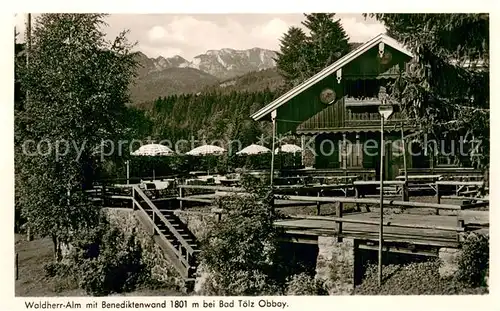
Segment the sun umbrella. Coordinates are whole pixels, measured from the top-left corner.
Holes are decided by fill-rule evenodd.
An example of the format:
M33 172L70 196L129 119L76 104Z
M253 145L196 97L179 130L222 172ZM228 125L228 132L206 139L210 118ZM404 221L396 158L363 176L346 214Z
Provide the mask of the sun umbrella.
M280 147L275 149L275 154L277 154L279 152L290 153L294 153L301 152L302 150L302 148L298 146L291 144L285 144Z
M147 144L149 145L144 145L132 153L132 155L139 156L157 156L172 155L174 152L168 147L163 145L157 144Z
M207 155L221 154L227 151L223 148L213 145L202 145L204 146L197 147L186 153L188 155L198 156Z
M271 152L271 150L263 146L255 144L252 144L244 148L235 154L241 155L239 154L242 154L253 155L258 154Z
M140 147L140 148L133 152L131 154L135 156L165 156L172 155L175 153L169 147L159 144L147 144L149 145L144 145ZM155 178L155 171L153 168L153 181ZM127 175L129 170L128 167L129 163L127 160ZM127 176L127 182L128 184L128 180L129 176Z

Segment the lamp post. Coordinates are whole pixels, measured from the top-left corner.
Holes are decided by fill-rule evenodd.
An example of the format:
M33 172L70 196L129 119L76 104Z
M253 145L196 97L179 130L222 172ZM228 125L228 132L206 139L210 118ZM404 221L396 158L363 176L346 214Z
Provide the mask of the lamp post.
M271 166L270 179L270 183L271 187L273 186L274 170L274 164L275 150L275 146L276 126L276 121L277 111L275 110L273 110L271 114L272 122L272 140L271 159Z
M126 180L127 178L126 182L127 186L129 184L130 172L129 166L130 164L130 160L126 160Z
M385 100L382 100L382 104L379 106L378 110L381 117L381 129L380 166L380 173L379 171L380 179L380 213L379 236L379 241L378 264L378 277L379 287L382 283L382 257L383 235L383 201L384 197L383 192L384 191L383 186L384 159L384 152L385 154L384 145L385 145L384 138L384 121L388 119L392 115L393 111L393 105L385 105Z

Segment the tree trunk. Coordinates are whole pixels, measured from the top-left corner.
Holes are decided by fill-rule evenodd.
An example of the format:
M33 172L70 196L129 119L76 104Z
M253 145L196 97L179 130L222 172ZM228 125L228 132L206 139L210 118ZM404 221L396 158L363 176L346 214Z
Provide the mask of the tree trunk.
M62 258L61 245L60 239L54 234L52 234L52 236L54 256L55 261L57 262L61 261Z

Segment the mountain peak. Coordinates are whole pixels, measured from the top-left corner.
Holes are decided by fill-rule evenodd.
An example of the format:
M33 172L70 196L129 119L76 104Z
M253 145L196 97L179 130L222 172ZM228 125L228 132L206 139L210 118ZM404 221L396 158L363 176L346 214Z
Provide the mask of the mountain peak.
M276 52L256 47L244 50L240 50L229 48L224 48L217 50L208 50L206 53L195 56L189 66L211 74L221 79L226 79L231 78L245 74L249 72L262 70L275 67L276 65L274 59L276 56Z
M139 52L147 65L148 71L152 72L172 68L184 68L188 67L197 69L221 79L227 79L242 75L254 71L258 71L275 67L276 65L274 59L276 56L276 52L258 47L244 50L238 50L231 48L224 48L217 50L207 50L204 54L200 54L196 56L190 61L179 55L175 55L170 57L159 56L155 58L149 58L143 53Z

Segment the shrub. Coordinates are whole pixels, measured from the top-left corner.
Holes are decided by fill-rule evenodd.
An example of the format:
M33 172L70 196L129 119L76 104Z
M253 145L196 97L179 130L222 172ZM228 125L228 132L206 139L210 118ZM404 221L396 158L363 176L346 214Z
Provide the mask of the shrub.
M132 291L139 285L146 282L150 279L150 275L142 261L142 250L133 233L128 237L117 229L110 227L103 215L98 226L90 230L79 232L72 242L73 248L64 263L50 263L45 266L46 275L59 277L70 276L76 279L79 287L85 290L88 295L100 296L123 292Z
M481 234L469 234L462 245L462 251L458 261L458 266L459 268L456 275L457 280L473 287L485 285L485 277L488 273L489 267L489 240L488 236Z
M488 292L487 288L482 287L474 288L467 284L459 281L455 278L442 278L439 274L440 261L436 260L422 263L413 263L405 265L389 265L383 267L383 283L381 287L378 286L378 269L376 265L372 265L368 266L363 283L356 288L354 293L361 295L428 295L483 294Z
M289 280L286 285L286 295L327 295L327 294L321 281L319 281L309 275L305 273L300 273L302 274L297 274L292 276Z
M116 229L111 229L105 233L100 244L97 257L89 256L88 249L84 250L82 259L78 269L80 285L88 294L99 296L108 295L115 292L117 293L130 291L134 290L141 280L141 274L147 273L144 266L141 261L142 253L141 247L136 243L134 234L127 238Z
M243 197L235 195L221 199L218 203L225 213L225 217L210 230L202 240L202 246L201 261L211 276L207 282L204 291L204 295L263 295L277 292L278 280L281 275L280 263L277 259L278 231L273 225L276 216L266 197L260 194L267 193L264 188L260 190L254 189L251 195ZM259 188L254 183L253 188Z

